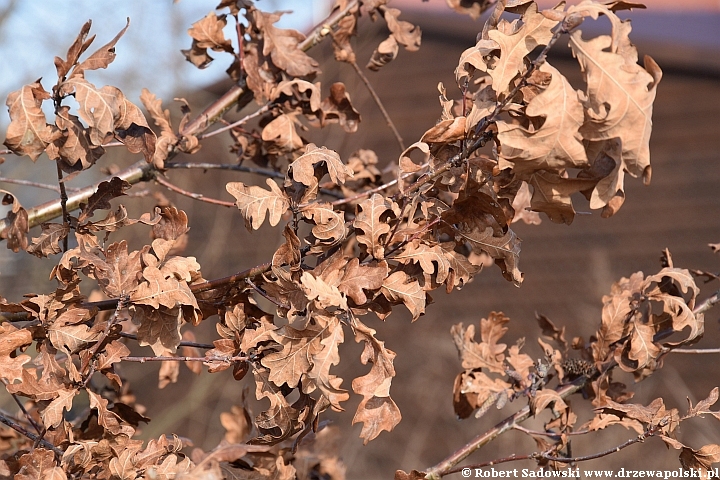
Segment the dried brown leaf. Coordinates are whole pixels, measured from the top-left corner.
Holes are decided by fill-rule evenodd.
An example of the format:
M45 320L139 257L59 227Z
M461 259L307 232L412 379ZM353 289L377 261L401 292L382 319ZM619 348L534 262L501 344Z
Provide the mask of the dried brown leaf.
M6 101L11 121L7 130L4 145L14 153L18 155L28 155L34 162L45 149L62 135L61 131L53 125L47 124L45 115L41 109L42 101L51 98L50 94L44 90L39 80L31 84L25 85L20 89L9 94Z
M241 182L231 182L226 185L227 191L236 198L236 203L245 220L246 227L250 230L257 230L265 219L267 213L270 225L274 226L278 224L283 214L290 207L290 202L288 197L277 185L273 180L267 178L266 183L270 188L270 192L260 187L254 186L247 187Z
M385 250L384 243L391 230L389 222L397 216L396 209L399 209L394 202L377 193L357 205L357 213L353 225L356 231L356 236L358 243L362 245L375 259L380 260L384 259Z
M402 302L408 309L412 316L412 321L416 320L425 312L426 298L426 293L415 278L409 277L408 274L402 271L398 271L393 273L384 280L381 291L390 302Z

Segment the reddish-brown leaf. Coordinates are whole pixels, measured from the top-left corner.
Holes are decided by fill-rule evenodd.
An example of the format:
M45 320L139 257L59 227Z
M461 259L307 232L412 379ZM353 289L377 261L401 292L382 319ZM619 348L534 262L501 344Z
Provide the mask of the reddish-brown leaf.
M9 94L6 101L11 121L8 127L4 144L14 153L18 155L28 155L34 162L45 149L62 135L61 131L53 125L47 124L45 115L41 108L42 102L52 97L45 91L39 81L26 85L20 89Z

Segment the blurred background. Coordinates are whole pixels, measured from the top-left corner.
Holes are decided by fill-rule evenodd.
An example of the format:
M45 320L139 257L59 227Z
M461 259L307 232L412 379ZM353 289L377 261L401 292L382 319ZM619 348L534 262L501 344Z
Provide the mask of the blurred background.
M614 281L638 271L657 273L661 249L670 248L677 267L720 271L720 259L706 244L720 242L720 1L673 1L647 0L648 10L622 14L632 18L633 38L641 55L650 54L665 71L656 99L651 147L652 183L646 188L638 178L626 180L626 204L611 219L601 219L581 197L575 204L580 213L571 226L552 224L545 217L540 225L514 225L523 242L520 265L526 279L519 290L504 280L497 268L489 268L463 289L448 296L438 291L426 315L410 326L409 316L399 311L383 322L368 320L386 346L398 353L392 393L404 417L398 428L363 447L358 437L360 426L349 425L358 400L354 395L344 413L328 415L344 434L338 446L351 478L391 478L395 469L422 469L437 462L523 405L517 401L480 419L456 420L452 407L452 385L460 366L449 332L453 323L477 323L491 311L502 311L512 319L505 344L527 336L526 350L534 359L542 354L532 339L537 336L536 311L567 328L566 338L591 335L599 326L602 299ZM163 107L171 109L176 126L180 107L171 99L184 96L196 114L230 87L223 74L231 59L218 55L209 68L199 72L178 52L191 44L185 30L215 7L215 2L76 1L25 2L0 0L0 92L2 96L42 76L48 91L54 80L53 55L64 56L85 20L92 18L97 47L112 39L131 17L131 27L116 47L117 59L106 71L91 72L88 79L97 85L115 84L135 103L144 86L163 99ZM424 42L419 52L403 52L378 73L367 72L407 145L415 141L440 117L436 85L442 80L452 98L460 98L453 75L459 55L473 43L484 22L454 13L442 0L403 0L390 3L403 11L401 18L421 26ZM213 448L224 434L218 414L229 409L251 383L230 381L229 372L196 377L184 368L178 383L156 391L157 367L145 365L122 366L152 422L142 430L145 439L172 432L195 439L197 447ZM136 185L130 192L161 191L188 214L192 231L187 253L197 257L206 278L218 278L266 261L283 239L276 230L266 228L249 235L237 210L213 207L167 192L157 185ZM336 149L344 159L360 147L374 149L383 163L396 162L400 150L369 95L350 67L334 63L330 46L326 42L309 52L321 63L323 85L344 81L363 120L357 133L347 137L338 126L307 132L306 139ZM634 386L637 402L646 404L661 395L670 407L686 408L686 396L695 402L720 383L720 363L716 356L668 356L660 373ZM53 263L24 254L14 254L0 245L0 295L16 302L26 292L42 293L53 288L46 280ZM586 464L582 468L678 468L677 453L662 449L658 438ZM238 174L176 170L168 173L172 183L212 197L231 200L223 185L230 180L261 182L261 178ZM330 5L322 1L261 1L256 5L263 10L295 10L282 18L281 27L306 31L325 17ZM44 155L34 164L27 158L5 156L0 178L21 178L55 184L55 169ZM511 431L469 458L473 463L536 450L532 439ZM573 453L583 455L610 448L635 435L616 426L598 436L574 440ZM356 47L359 64L364 64L387 32L383 24L362 17ZM720 442L720 430L708 420L684 426L679 439L695 447ZM361 349L348 337L337 372L348 389L351 379L368 371L357 360ZM177 160L233 163L228 140L219 135L207 142L196 156ZM577 64L561 41L549 60L577 86L582 83ZM0 183L0 188L14 192L27 207L58 197L56 192ZM717 310L706 315L706 337L697 347L720 347ZM116 148L100 161L100 167L126 166L138 159ZM152 207L153 198L144 196L123 201L135 215ZM69 187L81 187L103 176L97 167L70 181ZM214 336L213 318L194 330L199 342ZM608 31L602 20L581 25L586 37ZM147 241L147 230L138 229L135 248ZM718 289L717 281L703 288L702 299ZM541 426L545 417L529 421L527 427ZM2 132L7 127L8 116L0 116ZM245 112L229 114L228 120L241 117ZM0 397L2 405L9 406L12 399ZM532 468L528 461L517 468Z

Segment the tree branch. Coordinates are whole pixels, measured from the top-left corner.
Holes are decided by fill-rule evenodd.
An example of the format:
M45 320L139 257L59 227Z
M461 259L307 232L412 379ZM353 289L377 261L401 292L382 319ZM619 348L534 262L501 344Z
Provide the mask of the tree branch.
M2 423L46 449L50 450L58 455L62 456L64 452L47 441L36 435L30 432L20 425L14 422L5 416L0 413L0 423Z
M220 118L228 110L237 104L239 109L247 105L253 99L253 94L242 80L241 84L235 85L183 128L179 135L187 137L200 134ZM358 4L358 0L350 0L344 9L335 11L320 25L316 26L310 34L297 47L305 52L317 44L329 33L328 29L334 26ZM53 200L27 210L28 216L28 227L31 228L58 217L63 213L60 200ZM152 180L157 172L154 166L144 160L140 160L124 170L114 175L131 184ZM69 197L67 201L67 210L72 211L78 209L80 203L86 202L91 195L97 191L100 182L79 190ZM0 219L0 232L6 230L10 225L7 219ZM168 156L169 160L178 152L177 148Z
M222 206L230 208L237 205L233 202L229 202L207 197L201 194L188 191L174 185L158 174L155 179L156 182L170 190L177 193L190 198L208 203Z

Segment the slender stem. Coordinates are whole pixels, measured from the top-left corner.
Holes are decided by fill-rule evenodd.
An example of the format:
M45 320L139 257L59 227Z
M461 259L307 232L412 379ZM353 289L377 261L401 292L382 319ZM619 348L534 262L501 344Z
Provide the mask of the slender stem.
M365 85L373 99L377 105L386 121L387 125L391 130L400 148L401 152L405 150L404 142L391 118L385 108L380 98L367 77L355 61L351 61L349 62L358 76Z
M68 198L67 194L63 180L63 172L60 165L59 160L56 162L58 181L60 193L60 201L61 205L63 222L63 226L67 229L69 225L69 214L67 208L67 204ZM63 238L63 250L64 252L68 250L68 237L66 234Z
M35 421L26 409L16 394L12 392L11 396L24 415L27 420L33 427L37 432L38 434L43 435L43 430ZM2 381L7 387L8 383L4 378Z
M252 119L257 117L269 111L272 106L273 105L269 102L255 112L248 115L237 121L212 131L199 136L200 140L208 138L232 129L241 125Z
M212 349L216 347L214 345L195 342L187 341L181 341L177 346L184 347L193 347L205 349ZM137 341L138 339L136 335L123 332L120 332L119 335L124 338L126 338Z
M222 206L230 208L237 205L233 202L229 202L207 197L201 194L188 191L174 185L166 180L160 176L156 176L155 181L162 185L170 190L193 199L201 201L208 203Z
M283 303L269 295L263 290L254 283L251 279L247 278L245 281L252 289L264 298L279 307L285 309L289 310L291 308Z
M22 435L28 438L34 442L40 445L49 450L51 450L58 455L62 456L64 452L39 436L30 432L20 425L14 422L8 418L1 414L0 415L0 422L11 428Z
M669 351L669 353L694 354L716 354L720 353L720 348L698 349L685 349L680 348L674 349Z
M503 420L491 429L477 436L465 445L436 465L425 470L427 479L432 480L437 480L448 473L455 466L476 450L487 444L502 434L509 430L513 429L515 425L529 418L531 414L529 404L519 411ZM578 391L583 387L584 382L575 384L568 384L556 390L558 394L561 398L565 398Z
M15 179L4 177L0 177L0 182L28 186L51 190L60 193L61 191L60 187L58 186L46 184L25 180L19 179ZM65 187L67 190L74 191L79 190Z
M165 361L206 362L204 363L217 362L228 363L244 361L248 361L248 357L244 355L237 355L239 356L227 357L214 356L206 357L196 357L174 356L130 356L122 357L122 361L141 363L151 362L156 361L160 362Z
M283 173L270 169L234 164L217 164L204 162L202 163L173 163L166 165L166 169L197 169L210 170L214 169L225 170L229 170L257 174L272 178L284 179L286 177Z
M330 203L334 206L340 205L357 201L368 197L375 193L385 190L397 184L399 180L395 179L375 188L368 190L353 196L337 200ZM412 176L417 174L417 172L404 173L400 178L405 179ZM430 165L427 163L422 165L420 169L425 168Z

